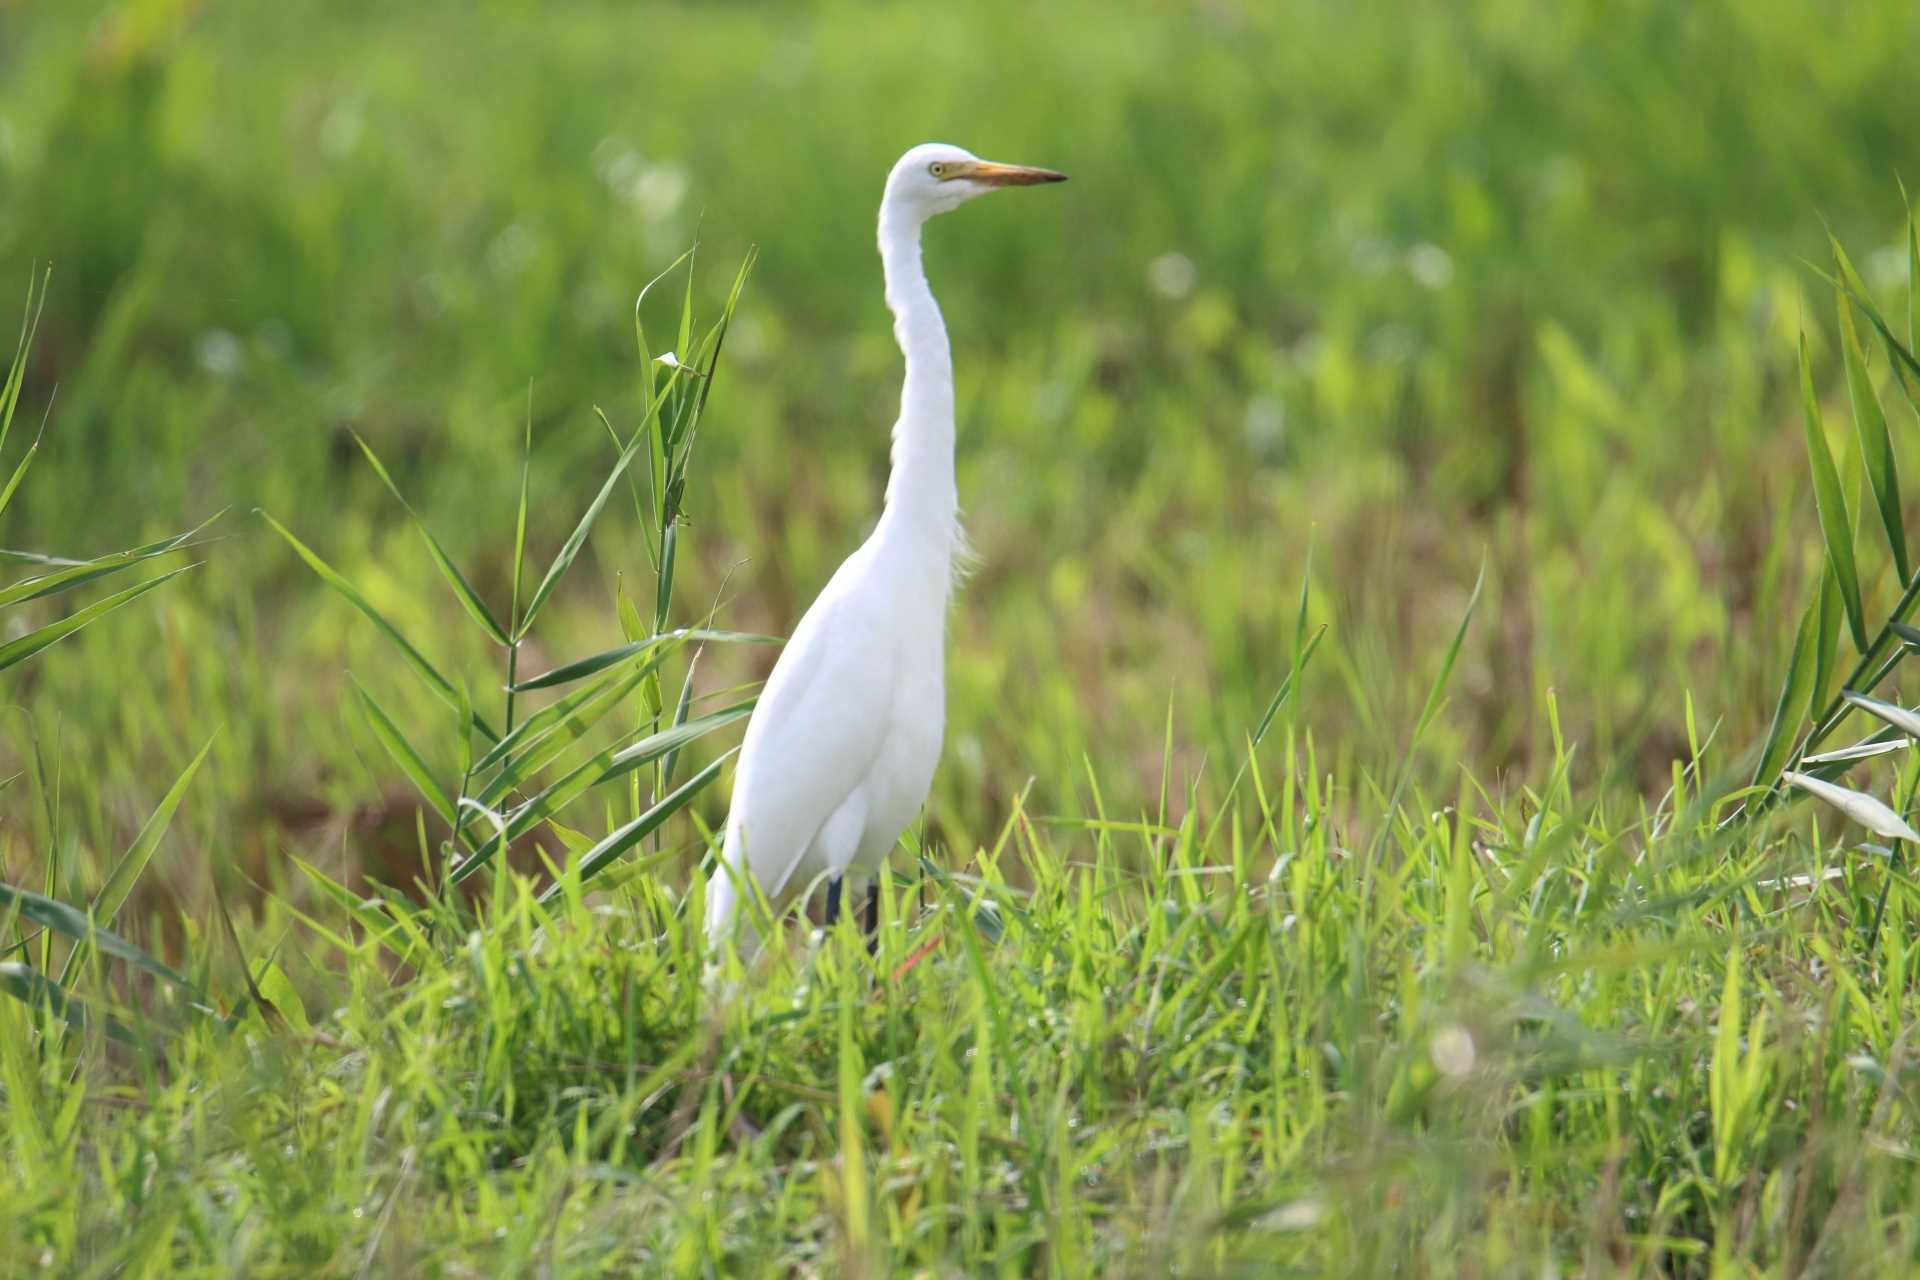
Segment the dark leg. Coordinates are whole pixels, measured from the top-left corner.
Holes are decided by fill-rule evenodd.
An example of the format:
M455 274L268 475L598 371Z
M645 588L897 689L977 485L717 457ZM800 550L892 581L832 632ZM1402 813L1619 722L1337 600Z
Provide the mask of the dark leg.
M836 876L829 882L825 912L825 924L829 929L836 923L841 913L843 880Z
M877 877L864 913L864 931L870 941L870 947L877 945L877 932L879 920L879 909L880 889Z

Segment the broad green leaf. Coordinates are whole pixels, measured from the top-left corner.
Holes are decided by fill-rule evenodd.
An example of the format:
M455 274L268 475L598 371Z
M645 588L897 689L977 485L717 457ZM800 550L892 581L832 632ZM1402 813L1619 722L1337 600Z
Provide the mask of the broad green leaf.
M1306 663L1310 660L1327 630L1327 625L1323 623L1301 648L1298 660L1270 701L1252 735L1252 742L1256 747L1263 740L1279 711L1295 690L1297 672L1304 671Z
M655 630L659 631L665 628L672 601L679 525L677 521L668 524L663 532L661 560L657 578Z
M211 749L217 734L210 738L177 778L121 858L92 902L90 909L93 919L104 925L111 925L163 838L194 776ZM82 959L84 943L78 943L68 957L60 979L63 985L70 981Z
M482 774L502 765L514 754L532 746L584 703L603 694L616 682L632 674L616 670L581 688L573 691L528 716L475 763L472 770L476 774Z
M1814 481L1816 503L1827 551L1856 648L1864 654L1868 643L1852 542L1852 523L1828 445L1813 384L1804 332L1800 338L1799 355L1805 438Z
M78 942L90 943L103 954L130 964L183 989L194 990L187 979L140 948L107 929L99 927L84 913L65 903L0 882L0 910L17 909L22 918Z
M364 438L354 431L354 439L386 488L406 512L425 543L431 558L463 608L472 619L485 630L494 641L504 647L510 643L506 631L496 619L438 541L424 521L402 494L381 461Z
M684 628L679 630L657 633L637 642L620 646L557 667L514 686L516 693L558 686L583 678L663 644L677 645L688 642L711 643L781 644L778 637L701 628Z
M1850 299L1866 316L1881 338L1897 381L1915 413L1920 416L1920 358L1896 337L1854 276L1849 284L1843 286L1837 278L1818 274L1838 287L1844 287Z
M1902 198L1908 212L1906 221L1909 275L1908 316L1908 343L1911 350L1920 351L1920 233L1911 212L1911 204L1902 185Z
M113 594L80 609L67 617L28 633L0 646L0 669L12 666L80 630L99 618L127 604L142 595L195 566L187 565Z
M701 651L696 651L689 663L680 694L675 707L671 728L676 730L684 727L689 721L695 681ZM680 748L676 746L664 755L660 774L663 786L671 783L678 760Z
M179 535L140 547L85 561L67 563L52 572L26 579L0 590L0 607L11 605L63 592L181 548L216 520L223 511L198 526Z
M456 812L452 800L434 777L424 760L412 746L373 696L350 674L363 702L375 734L389 754L407 775L430 805L451 827L456 822Z
M311 1025L302 1002L291 981L277 962L269 961L257 982L260 995L295 1029L302 1033L310 1031Z
M610 833L578 860L575 869L579 883L583 884L616 858L642 841L674 814L691 802L719 773L723 764L734 753L729 751L692 776L683 784L638 817ZM544 904L563 893L565 884L557 881L541 894L539 901Z
M449 707L457 712L460 708L459 694L451 682L434 667L415 646L348 581L269 514L257 509L257 513L293 548L300 557L322 580L368 618L399 650L403 658L415 672ZM498 741L499 737L476 712L472 721L474 728L490 741Z
M653 734L620 750L612 757L605 772L597 781L605 781L631 771L679 749L714 730L750 714L755 704L755 699L748 699Z
M1864 466L1902 585L1909 582L1911 575L1903 521L1897 463L1885 416L1872 383L1854 322L1853 311L1845 296L1837 293L1836 300L1846 378Z
M665 658L661 653L635 669L597 688L596 696L580 703L515 749L498 774L479 791L479 799L490 805L502 802L508 793L536 774L585 736L588 731L622 702Z
M1920 842L1920 836L1903 819L1884 803L1875 797L1804 774L1789 771L1782 774L1783 779L1833 806L1855 822L1884 838Z
M83 1030L91 1024L92 1016L84 1003L69 994L63 986L28 965L16 962L0 962L0 988L30 1006L45 1005L72 1027ZM102 1021L102 1029L107 1036L123 1044L138 1045L140 1041L115 1019L106 1016Z

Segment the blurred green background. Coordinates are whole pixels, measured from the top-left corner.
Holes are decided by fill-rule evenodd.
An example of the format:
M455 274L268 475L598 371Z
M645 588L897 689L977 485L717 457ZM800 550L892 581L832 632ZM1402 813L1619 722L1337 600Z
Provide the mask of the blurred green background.
M1445 780L1463 758L1495 785L1525 774L1549 746L1548 689L1587 769L1657 781L1683 743L1684 695L1736 745L1762 729L1818 547L1793 396L1794 333L1805 326L1829 375L1833 300L1802 260L1823 261L1825 218L1880 288L1901 278L1899 172L1920 114L1920 10L1909 2L1356 3L578 4L569 3L0 3L0 279L54 269L27 397L35 419L53 402L43 453L0 544L83 555L131 544L233 507L194 575L14 676L6 697L79 781L66 797L73 868L121 847L192 749L218 725L224 737L178 828L202 852L267 873L281 849L411 840L411 805L342 693L349 668L422 721L444 714L250 512L266 508L332 561L433 654L485 687L498 663L462 619L348 433L364 434L483 593L506 596L521 432L531 405L535 561L544 563L601 480L612 450L590 407L635 420L634 294L697 238L699 294L716 304L750 244L759 250L692 473L678 616L783 633L878 512L899 372L872 242L880 180L901 149L928 138L1070 172L1069 186L986 201L930 229L928 268L952 329L959 383L961 493L980 563L953 614L950 737L929 820L953 847L984 841L1031 778L1035 811L1079 811L1094 758L1109 809L1135 811L1158 792L1168 715L1180 772L1228 772L1286 667L1310 547L1314 619L1331 625L1302 709L1327 761L1378 761L1399 749L1484 556L1489 587L1424 767ZM641 531L612 508L529 667L616 643L615 582L649 589ZM28 881L46 818L9 823L6 878ZM763 674L769 653L712 655L706 687ZM191 858L160 873L196 897Z

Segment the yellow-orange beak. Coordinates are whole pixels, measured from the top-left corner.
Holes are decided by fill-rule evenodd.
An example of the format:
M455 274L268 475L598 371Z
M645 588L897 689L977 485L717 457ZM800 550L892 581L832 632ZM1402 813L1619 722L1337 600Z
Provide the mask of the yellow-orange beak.
M954 176L966 178L986 186L1025 186L1061 182L1067 180L1067 175L1048 169L980 161L967 166Z

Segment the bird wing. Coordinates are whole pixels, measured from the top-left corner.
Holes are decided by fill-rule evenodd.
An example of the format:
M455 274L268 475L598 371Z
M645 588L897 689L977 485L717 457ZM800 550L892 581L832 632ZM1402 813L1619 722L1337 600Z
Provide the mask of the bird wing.
M856 590L862 575L849 563L809 609L776 664L750 722L735 783L723 856L737 872L743 856L768 897L777 903L819 829L869 775L884 740L895 680L896 649L884 614Z

